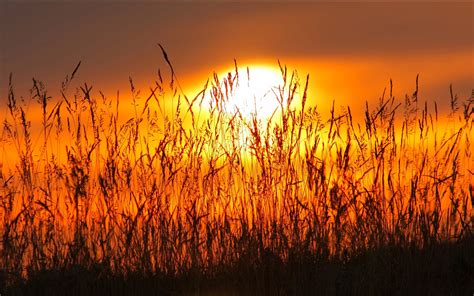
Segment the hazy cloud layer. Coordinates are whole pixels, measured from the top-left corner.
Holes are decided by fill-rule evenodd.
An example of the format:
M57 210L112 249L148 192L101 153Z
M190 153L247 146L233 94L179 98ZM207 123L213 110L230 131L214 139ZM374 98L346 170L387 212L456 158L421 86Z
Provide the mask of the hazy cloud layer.
M327 57L349 58L423 55L450 54L473 52L473 3L401 3L233 3L143 3L139 4L113 3L101 4L97 3L67 4L54 3L24 4L1 2L0 7L1 97L5 96L8 73L13 71L18 87L28 85L32 76L48 81L56 87L64 76L71 71L79 60L83 61L82 80L109 86L124 85L130 74L137 79L144 79L153 75L162 63L161 54L156 44L161 43L166 47L178 71L184 75L204 69L212 69L235 58L244 60L264 57L268 59L289 59L294 58L323 59Z

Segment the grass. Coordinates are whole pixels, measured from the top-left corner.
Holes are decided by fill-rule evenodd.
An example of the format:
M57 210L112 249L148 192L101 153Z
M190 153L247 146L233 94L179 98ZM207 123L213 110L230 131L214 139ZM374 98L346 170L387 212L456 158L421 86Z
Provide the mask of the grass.
M165 82L160 73L148 94L142 95L130 78L133 115L125 120L119 112L120 97L110 99L86 84L71 91L70 85L80 65L63 81L60 98L51 98L41 81L33 80L31 102L37 101L41 116L40 124L33 127L25 109L31 103L16 99L11 78L2 142L6 154L0 177L1 242L0 247L0 292L14 295L165 294L254 294L258 295L345 294L469 294L474 292L473 222L472 209L474 190L471 146L474 112L473 97L461 103L451 90L451 109L445 120L438 107L418 100L418 77L415 92L400 102L390 92L384 93L375 107L367 105L363 119L357 120L348 106L337 111L333 104L329 119L323 119L317 108L307 103L309 77L303 79L280 64L284 84L273 90L280 106L271 119L245 118L239 112L227 113L225 107L238 83L239 69L221 81L217 74L195 98L188 98L184 94L167 55L162 51L171 71L170 80ZM205 107L207 93L211 98Z

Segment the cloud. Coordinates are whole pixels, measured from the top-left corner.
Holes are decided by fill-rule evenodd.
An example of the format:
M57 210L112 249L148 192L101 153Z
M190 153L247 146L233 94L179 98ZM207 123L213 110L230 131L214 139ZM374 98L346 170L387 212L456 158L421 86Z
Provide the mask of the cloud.
M1 93L5 94L5 83L9 72L14 72L20 86L24 80L30 82L32 76L58 83L79 60L83 60L82 71L89 81L97 83L113 83L126 82L130 74L139 79L148 77L154 73L162 61L157 43L164 44L179 74L217 67L234 59L276 58L375 57L418 55L472 51L472 3L272 3L101 3L12 3L2 2L1 55L3 63L1 71Z

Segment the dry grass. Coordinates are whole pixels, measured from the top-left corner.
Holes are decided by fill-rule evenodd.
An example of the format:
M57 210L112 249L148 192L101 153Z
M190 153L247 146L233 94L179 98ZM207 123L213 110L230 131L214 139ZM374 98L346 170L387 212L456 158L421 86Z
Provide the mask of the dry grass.
M437 108L418 100L418 89L400 103L390 93L382 95L377 106L365 109L365 118L359 125L348 108L332 109L330 118L322 119L316 108L306 105L308 79L300 80L296 72L291 73L281 66L284 83L274 92L281 106L269 122L226 113L224 107L238 81L238 70L222 81L216 76L196 98L185 97L165 53L171 69L171 81L165 83L160 74L148 95L142 96L130 80L135 115L122 123L119 114L119 97L110 99L84 85L71 93L69 85L79 67L62 83L61 98L50 98L42 83L35 80L30 96L41 108L41 128L32 128L24 107L27 103L16 100L11 79L2 142L8 155L0 175L1 242L0 247L1 289L16 294L70 293L80 295L108 292L114 294L140 292L151 294L190 293L302 294L317 290L322 294L394 294L410 291L439 293L474 292L472 247L474 187L472 149L474 106L472 98L460 103L452 93L449 121L440 121ZM212 105L202 105L204 93L212 93Z

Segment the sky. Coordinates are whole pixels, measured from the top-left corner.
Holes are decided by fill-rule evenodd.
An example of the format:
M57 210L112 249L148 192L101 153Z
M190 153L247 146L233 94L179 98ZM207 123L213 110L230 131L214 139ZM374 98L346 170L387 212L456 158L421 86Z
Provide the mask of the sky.
M86 83L112 95L116 90L127 91L129 77L133 77L138 86L145 88L153 83L158 69L167 70L158 42L164 46L182 83L189 92L195 91L197 86L203 84L212 71L231 67L235 58L239 65L269 64L276 67L278 60L302 74L310 74L310 95L314 104L336 100L340 105L353 104L363 106L365 101L375 102L392 78L399 97L414 91L416 74L420 75L421 99L441 101L441 105L447 106L450 84L462 100L470 98L473 87L473 19L474 6L473 2L442 3L422 2L418 3L286 2L144 2L140 3L116 2L47 2L37 3L5 1L0 2L0 102L3 106L6 99L9 73L13 73L15 92L26 96L33 77L42 80L52 93L58 90L64 77L72 71L78 62L82 62L75 82L79 85Z

